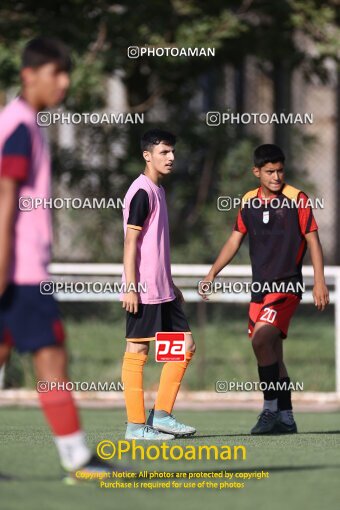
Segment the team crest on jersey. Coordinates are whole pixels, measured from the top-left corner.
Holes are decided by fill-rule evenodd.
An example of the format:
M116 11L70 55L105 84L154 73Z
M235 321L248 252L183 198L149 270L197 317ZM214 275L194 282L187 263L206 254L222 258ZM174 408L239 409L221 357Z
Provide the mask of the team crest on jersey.
M269 211L264 211L263 214L263 223L265 224L269 223Z

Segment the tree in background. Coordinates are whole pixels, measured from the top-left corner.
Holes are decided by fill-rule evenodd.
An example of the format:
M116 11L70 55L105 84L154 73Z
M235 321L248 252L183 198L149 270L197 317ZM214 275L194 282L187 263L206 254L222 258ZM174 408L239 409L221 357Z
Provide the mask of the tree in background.
M166 184L172 232L173 262L211 262L232 224L235 214L218 212L215 204L219 195L238 196L254 185L249 171L253 146L264 141L246 136L242 129L224 125L210 129L205 123L205 112L212 110L227 110L224 96L226 65L235 69L235 110L242 114L247 84L244 71L248 57L255 56L261 69L272 79L275 111L291 111L291 91L292 75L295 69L302 68L307 78L317 75L325 82L328 78L326 62L330 59L339 60L339 28L337 22L337 0L320 1L316 0L285 0L274 2L259 0L230 1L152 0L144 3L73 0L52 5L39 1L3 2L0 8L0 83L3 90L18 86L19 53L27 40L36 35L57 36L71 47L75 64L71 89L66 104L68 111L93 112L106 106L108 77L119 70L125 87L129 111L145 113L147 124L136 126L81 126L76 129L76 140L72 150L65 150L55 143L54 152L56 190L68 190L78 196L123 196L131 180L143 169L138 140L143 130L155 125L174 131L179 139L176 171ZM60 249L56 256L64 260L74 257L97 261L120 261L122 252L121 213L110 209L94 212L72 211L69 220L78 227L71 233L73 250ZM127 47L145 45L160 47L215 47L215 58L151 58L127 59ZM288 171L292 170L295 155L291 137L293 132L289 126L277 126L273 137L291 157ZM62 232L58 213L55 218L61 246Z

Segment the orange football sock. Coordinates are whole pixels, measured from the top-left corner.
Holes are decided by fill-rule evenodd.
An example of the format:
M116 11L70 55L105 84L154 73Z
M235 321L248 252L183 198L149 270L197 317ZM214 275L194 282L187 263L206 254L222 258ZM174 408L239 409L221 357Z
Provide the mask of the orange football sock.
M193 352L187 351L185 361L179 362L168 362L164 364L161 375L160 382L155 404L155 410L162 410L171 413L180 387L182 379L190 361L194 354Z
M124 387L124 392L128 422L133 423L145 423L144 391L143 388L143 369L148 357L146 354L125 352L122 367L122 380Z

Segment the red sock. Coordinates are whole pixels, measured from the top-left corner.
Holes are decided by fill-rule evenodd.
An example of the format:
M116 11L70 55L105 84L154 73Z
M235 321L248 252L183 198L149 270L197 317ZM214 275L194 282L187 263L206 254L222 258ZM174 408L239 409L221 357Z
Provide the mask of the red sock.
M55 389L50 390L45 393L39 393L40 403L46 419L52 431L55 436L62 436L71 434L80 430L80 422L77 409L71 391L54 388Z

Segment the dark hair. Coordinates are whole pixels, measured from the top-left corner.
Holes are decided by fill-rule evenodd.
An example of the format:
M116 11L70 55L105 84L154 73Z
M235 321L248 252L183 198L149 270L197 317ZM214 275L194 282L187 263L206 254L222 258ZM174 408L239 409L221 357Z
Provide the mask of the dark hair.
M55 63L60 71L70 72L72 68L72 63L69 50L59 40L47 37L38 37L29 41L24 48L22 55L22 68L30 67L33 68L38 68L49 63Z
M285 156L281 148L276 145L272 144L264 144L257 147L254 152L254 163L255 167L261 168L268 163L275 163L280 162L285 163Z
M142 151L149 151L154 147L152 146L158 145L162 142L173 147L176 143L176 136L169 132L158 129L153 129L144 133L141 139L141 143L140 143Z

